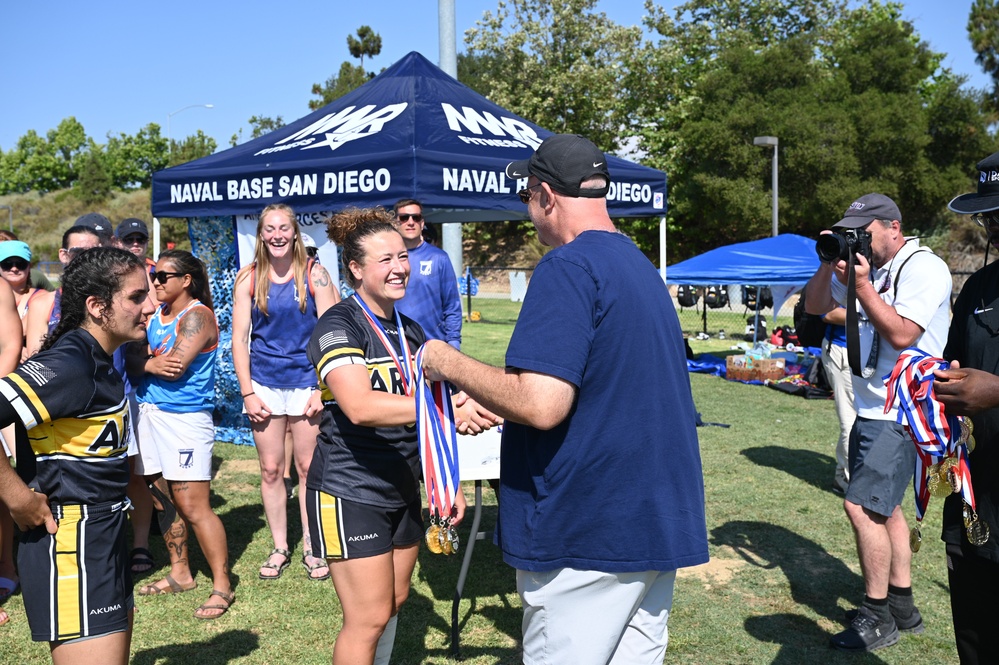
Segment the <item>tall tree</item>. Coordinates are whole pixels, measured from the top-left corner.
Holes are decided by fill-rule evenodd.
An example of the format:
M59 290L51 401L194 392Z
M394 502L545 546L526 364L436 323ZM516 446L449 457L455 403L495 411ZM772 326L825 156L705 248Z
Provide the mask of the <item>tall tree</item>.
M168 166L167 140L160 135L160 126L154 122L143 127L135 136L121 133L116 136L109 133L107 143L104 149L104 163L113 186L119 189L125 190L151 187L151 178L153 173Z
M977 54L976 61L993 80L993 98L999 98L999 65L999 0L975 0L971 8L967 28L972 47Z
M584 134L604 150L613 151L619 148L623 121L620 98L629 94L623 88L627 63L632 60L631 52L642 36L639 27L621 27L596 10L596 0L511 0L508 4L501 1L496 12L487 12L464 37L468 50L466 62L476 65L478 91L494 102L554 132Z
M641 93L630 96L634 125L649 163L667 171L671 254L679 259L718 245L718 239L749 240L770 234L770 153L752 145L754 135L777 135L780 140L780 230L812 235L829 226L854 196L872 191L887 193L899 202L907 230L930 231L944 219L941 213L948 198L965 187L973 162L964 161L969 153L980 149L987 135L985 119L976 108L974 93L962 90L959 77L939 68L941 57L920 41L897 4L876 2L848 11L834 3L772 0L764 16L752 14L758 4L728 0L694 0L678 9L675 20L652 10L652 23L666 37L657 48L647 45L630 85ZM740 4L749 18L738 22Z
M112 182L104 166L104 159L99 146L91 142L90 148L82 158L78 178L74 186L74 191L79 199L87 205L94 205L104 202L112 192Z
M179 142L171 139L171 150L169 156L169 166L173 166L195 160L210 155L215 152L217 145L215 139L204 134L202 130L198 130L196 134L186 137L183 141Z
M352 35L347 36L348 49L351 55L360 60L360 67L363 68L365 56L372 57L379 55L381 50L382 42L381 37L370 27L366 25L362 25L357 31L357 39Z
M342 63L337 74L332 75L324 84L313 84L311 92L319 98L309 101L309 109L317 110L362 85L375 76L374 72L366 72L363 66L365 56L373 57L379 54L381 50L381 37L368 26L361 26L357 31L358 38L348 34L347 41L349 51L353 57L360 59L360 65L354 65L349 60Z

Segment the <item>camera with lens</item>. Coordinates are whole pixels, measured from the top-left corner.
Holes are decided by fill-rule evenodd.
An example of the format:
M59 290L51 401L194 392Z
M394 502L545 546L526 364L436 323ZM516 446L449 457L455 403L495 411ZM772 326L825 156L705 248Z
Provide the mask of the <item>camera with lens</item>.
M870 264L872 260L871 234L864 229L846 228L834 228L832 233L820 235L816 243L816 251L821 261L826 262L834 262L840 260L848 261L850 254L861 254Z

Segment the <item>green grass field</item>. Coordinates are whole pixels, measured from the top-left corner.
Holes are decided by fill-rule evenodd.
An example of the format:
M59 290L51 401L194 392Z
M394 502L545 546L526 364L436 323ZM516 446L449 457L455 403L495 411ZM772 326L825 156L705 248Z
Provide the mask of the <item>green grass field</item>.
M837 424L831 401L808 401L762 387L733 383L711 376L691 375L694 399L705 421L731 425L700 429L711 563L678 574L666 663L686 664L913 663L955 664L943 547L939 540L940 501L932 501L923 528L924 544L913 560L914 592L928 629L920 636L905 635L897 646L865 656L848 656L829 649L828 635L843 628L843 612L862 601L863 589L852 533L838 497L831 492ZM200 586L194 593L150 598L138 597L131 661L143 665L328 663L342 615L331 582L309 582L297 563L274 583L257 580L257 569L271 547L259 500L259 477L254 449L219 443L213 501L226 526L238 600L226 616L214 622L197 622L191 613L208 595L207 567L196 545L191 548ZM521 617L513 573L489 541L477 544L459 613L462 653L469 664L517 664ZM433 555L422 549L409 602L402 610L393 664L449 663L451 603L461 559ZM464 326L465 351L499 365L520 305L500 300L473 300L483 320ZM0 663L47 663L48 647L30 643L20 595L4 604L13 621L0 629ZM494 496L486 489L483 525L491 529L496 515ZM167 561L162 542L153 542L157 565ZM912 516L911 490L902 508ZM164 567L136 582L158 579Z

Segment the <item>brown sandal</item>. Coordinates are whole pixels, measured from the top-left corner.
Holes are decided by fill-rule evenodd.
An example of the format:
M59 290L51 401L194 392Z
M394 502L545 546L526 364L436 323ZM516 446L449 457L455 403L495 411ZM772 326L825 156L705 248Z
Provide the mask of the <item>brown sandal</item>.
M181 593L193 590L197 587L197 582L192 580L190 586L184 586L179 583L168 573L165 579L169 586L168 588L157 587L155 583L145 585L139 589L138 594L141 596L148 596L163 595Z
M209 604L208 601L197 608L194 614L195 618L202 620L214 620L224 615L235 601L235 596L234 592L225 593L218 590L213 589L210 594L209 601L211 600L211 596L218 596L227 603L226 605L216 604ZM207 616L199 616L198 613L206 610L223 610L218 614Z

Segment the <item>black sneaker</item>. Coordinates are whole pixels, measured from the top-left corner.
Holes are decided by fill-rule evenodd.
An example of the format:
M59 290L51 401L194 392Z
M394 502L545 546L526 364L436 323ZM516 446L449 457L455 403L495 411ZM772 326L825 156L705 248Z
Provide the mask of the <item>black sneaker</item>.
M295 495L294 490L295 486L293 480L288 477L284 478L284 483L286 490L286 494L288 499L292 499Z
M926 630L919 609L914 607L912 612L908 618L900 618L893 610L892 615L899 630L904 633L917 634L921 634ZM849 624L858 616L858 609L852 609L845 612L845 619Z
M866 607L862 606L857 612L847 629L832 637L830 641L832 646L837 649L848 652L867 652L895 645L900 639L900 633L895 622L891 617L886 623L875 615Z

